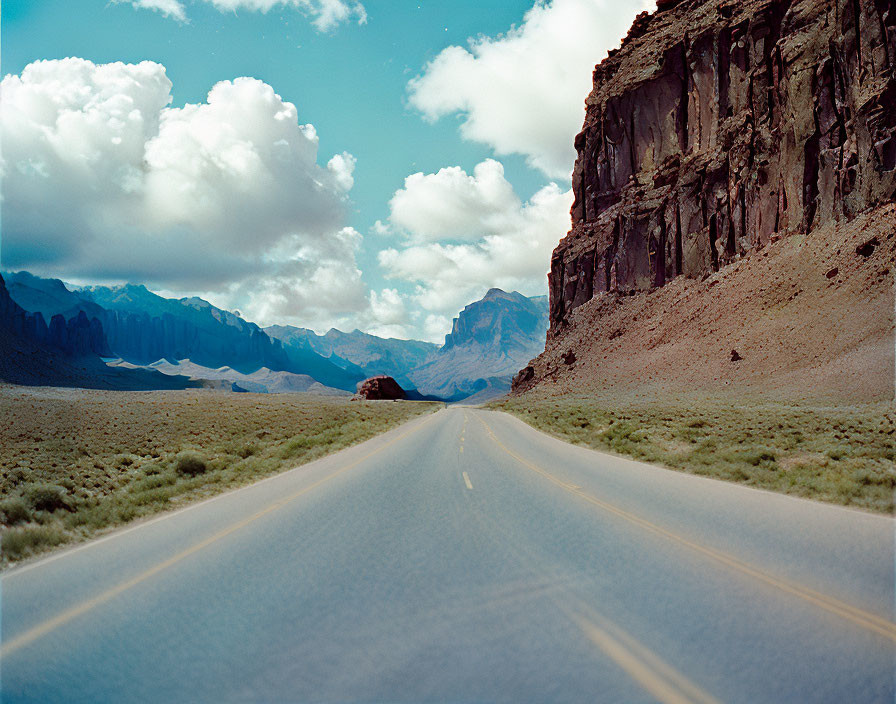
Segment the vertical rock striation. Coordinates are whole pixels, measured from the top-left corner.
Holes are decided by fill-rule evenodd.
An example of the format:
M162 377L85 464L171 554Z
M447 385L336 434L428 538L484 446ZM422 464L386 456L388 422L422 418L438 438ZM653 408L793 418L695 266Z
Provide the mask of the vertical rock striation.
M602 292L632 293L658 287L677 276L700 278L782 236L851 217L896 195L896 2L890 0L665 0L655 15L640 15L622 46L594 69L594 89L587 98L585 127L575 140L578 156L573 175L572 229L553 253L550 274L550 336L559 334L571 311Z
M101 323L96 317L89 319L83 310L76 315L68 319L60 314L53 315L48 326L42 312L27 312L13 300L9 293L2 276L0 276L0 327L16 335L21 336L38 344L51 346L70 357L107 356L111 354Z

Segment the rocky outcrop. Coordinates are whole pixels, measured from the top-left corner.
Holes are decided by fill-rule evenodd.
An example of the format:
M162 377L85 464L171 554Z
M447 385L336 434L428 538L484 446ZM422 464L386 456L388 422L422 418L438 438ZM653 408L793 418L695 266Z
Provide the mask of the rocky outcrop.
M887 0L666 0L654 16L641 15L620 49L612 52L594 71L594 89L587 99L584 129L575 139L578 156L573 175L572 229L553 253L550 276L550 337L559 335L573 310L602 292L634 293L660 287L679 275L698 279L789 234L810 232L825 224L845 220L896 197L896 4Z
M405 392L393 377L383 375L379 375L368 379L360 383L357 390L357 397L366 400L405 400L407 396Z

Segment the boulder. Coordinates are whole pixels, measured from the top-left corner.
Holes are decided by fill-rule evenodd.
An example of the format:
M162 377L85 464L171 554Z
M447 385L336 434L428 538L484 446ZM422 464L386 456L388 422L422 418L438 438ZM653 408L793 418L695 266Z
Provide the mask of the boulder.
M357 398L368 400L402 400L407 398L406 393L392 376L380 375L365 380L358 385L357 394Z

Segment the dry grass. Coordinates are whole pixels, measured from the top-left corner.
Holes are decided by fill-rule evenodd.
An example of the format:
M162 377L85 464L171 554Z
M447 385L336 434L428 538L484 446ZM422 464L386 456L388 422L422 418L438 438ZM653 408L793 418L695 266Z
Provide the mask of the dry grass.
M790 494L892 514L896 490L896 406L890 403L829 407L701 400L697 402L570 397L539 397L529 394L494 402L490 407L512 413L532 426L570 442L631 457L672 468Z
M253 481L363 441L442 405L416 402L359 402L301 394L263 395L203 391L117 392L15 387L0 387L0 529L3 565L64 543L89 538L100 531Z

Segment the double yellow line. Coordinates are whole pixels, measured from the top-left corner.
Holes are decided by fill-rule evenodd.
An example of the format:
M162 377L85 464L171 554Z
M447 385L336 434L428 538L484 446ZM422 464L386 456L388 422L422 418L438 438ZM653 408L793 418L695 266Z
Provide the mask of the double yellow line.
M263 517L274 512L317 488L323 484L352 469L419 430L434 417L434 413L413 428L397 436L358 459L302 489L284 497L254 514L220 531L132 578L98 595L67 610L0 645L0 658L3 658L46 635L63 625L84 614L154 576Z
M477 413L477 418L482 424L493 441L507 454L526 467L560 487L597 507L622 518L650 532L691 549L736 571L804 600L896 643L896 624L864 610L806 587L769 574L724 552L700 544L602 500L585 493L582 488L562 480L511 450L500 441L486 422Z

